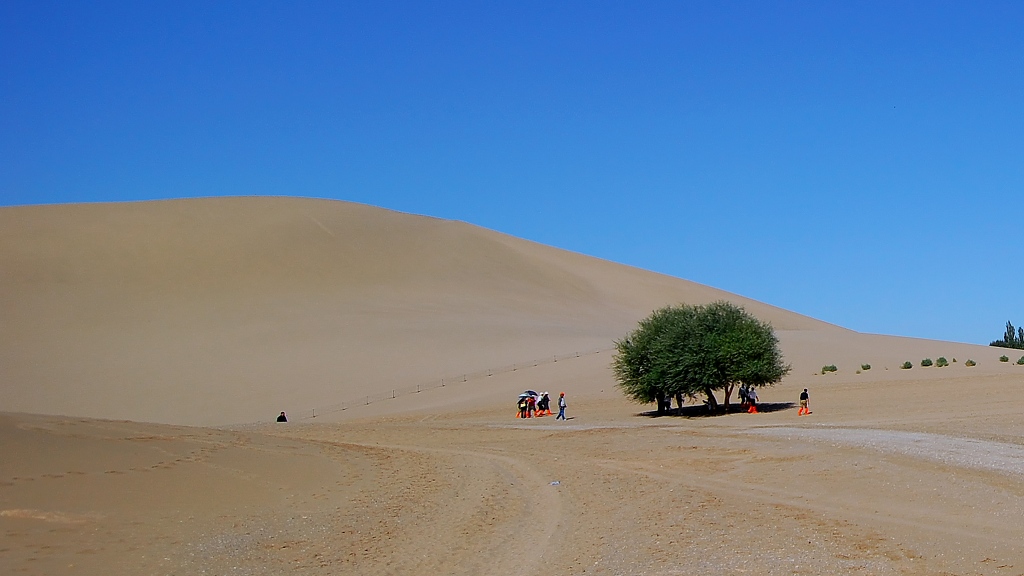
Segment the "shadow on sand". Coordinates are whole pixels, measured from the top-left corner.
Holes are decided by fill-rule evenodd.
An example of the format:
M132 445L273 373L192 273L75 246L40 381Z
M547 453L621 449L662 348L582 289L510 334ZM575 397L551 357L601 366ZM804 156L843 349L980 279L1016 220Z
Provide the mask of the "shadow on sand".
M668 417L701 418L706 417L719 416L728 413L746 413L748 409L737 404L730 404L726 413L725 406L720 405L715 413L710 412L707 405L694 405L677 408L661 413L654 411L641 412L637 415L651 418ZM792 409L797 405L793 402L778 402L774 403L764 402L757 405L758 413L768 413Z

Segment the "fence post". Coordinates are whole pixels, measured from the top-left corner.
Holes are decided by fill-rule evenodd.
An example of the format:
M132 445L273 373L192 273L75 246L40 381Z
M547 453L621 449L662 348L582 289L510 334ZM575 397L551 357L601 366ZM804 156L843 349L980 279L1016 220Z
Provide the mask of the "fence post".
M313 409L312 410L312 418L316 418L315 408Z

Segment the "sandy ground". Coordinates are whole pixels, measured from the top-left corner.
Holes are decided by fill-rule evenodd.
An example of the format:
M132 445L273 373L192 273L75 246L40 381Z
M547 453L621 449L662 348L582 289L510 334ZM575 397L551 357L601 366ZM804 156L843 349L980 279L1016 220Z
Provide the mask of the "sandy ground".
M703 417L699 406L684 407L684 415L653 417L612 393L570 400L569 421L514 419L512 404L444 411L430 405L391 416L347 417L348 421L272 423L213 429L9 414L3 417L0 433L6 456L0 466L0 562L8 573L41 574L645 574L1024 574L1021 515L1024 511L1024 401L1016 399L1024 374L975 378L962 374L903 381L865 380L857 384L811 386L811 416L798 417L793 402L804 384L787 382L762 393L763 413ZM573 371L562 362L509 378L547 383ZM437 390L422 394L464 396L464 390Z
M1013 364L1020 354L983 346L862 334L700 285L546 247L471 226L337 202L267 198L0 209L0 570L0 574L244 575L249 574L457 575L892 574L1024 574L1024 394L1024 367ZM725 299L774 324L792 373L761 395L763 413L705 417L699 404L667 417L653 417L618 394L609 368L611 343L658 306ZM514 419L514 400L522 389L567 393L569 421ZM812 415L798 418L794 405L802 388L810 389ZM920 366L922 358L950 360L946 368ZM270 422L283 409L292 417L287 425Z

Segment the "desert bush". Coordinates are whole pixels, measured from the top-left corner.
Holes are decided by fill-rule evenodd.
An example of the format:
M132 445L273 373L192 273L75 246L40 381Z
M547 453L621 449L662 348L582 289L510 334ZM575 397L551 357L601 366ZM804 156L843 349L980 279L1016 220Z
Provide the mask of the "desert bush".
M826 365L822 367L822 369L821 373L824 374L828 372L834 372L838 371L836 365L832 364L833 365Z
M1019 365L1024 365L1024 356L1023 356L1015 363Z
M921 366L924 367L932 366L933 362L930 358L926 358L921 361Z
M1004 363L1009 361L1009 358L1005 355L1003 355L999 357L999 361Z
M861 367L861 369L866 371L871 369L871 365L869 364L862 364Z
M901 369L911 369L913 365L912 364L910 361L906 361L901 365Z
M971 367L976 366L976 362L971 359L969 359L965 362L965 366Z
M936 362L936 366L939 367L944 367L949 365L949 363L945 357L939 357Z

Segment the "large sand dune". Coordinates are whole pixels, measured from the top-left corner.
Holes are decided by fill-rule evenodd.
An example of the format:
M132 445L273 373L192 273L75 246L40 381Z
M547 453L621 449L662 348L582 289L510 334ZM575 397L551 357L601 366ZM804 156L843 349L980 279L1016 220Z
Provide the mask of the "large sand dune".
M996 360L1004 351L982 346L861 334L712 288L520 240L473 226L340 202L275 198L234 198L160 202L0 208L0 470L0 570L5 573L162 574L1022 574L1020 515L1024 510L1022 367ZM651 418L617 394L608 366L611 344L654 308L678 302L699 303L725 298L774 325L793 371L781 384L762 393L766 412L705 418L696 405L682 417ZM568 392L570 421L512 419L514 396L525 388ZM811 389L813 415L799 418L790 404L804 386ZM945 368L922 368L919 360L943 356L958 361ZM281 409L293 415L289 425L269 423ZM821 365L835 363L839 372L821 376Z
M463 223L409 215L343 202L272 198L233 198L118 204L19 207L0 209L0 324L0 378L4 383L0 404L10 410L203 425L257 421L284 409L312 410L388 390L565 353L604 349L653 309L666 304L731 298L783 330L841 331L818 321L696 284L520 240Z

